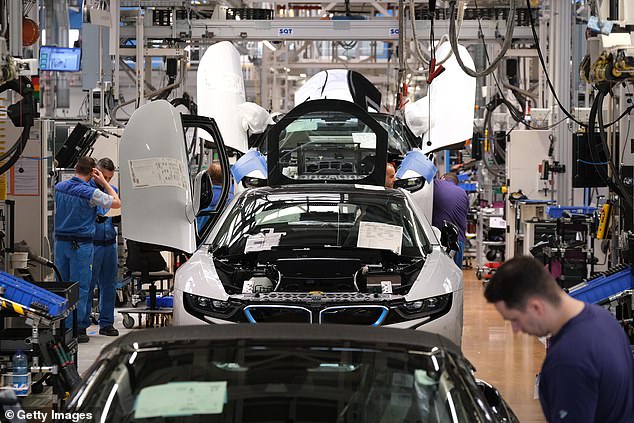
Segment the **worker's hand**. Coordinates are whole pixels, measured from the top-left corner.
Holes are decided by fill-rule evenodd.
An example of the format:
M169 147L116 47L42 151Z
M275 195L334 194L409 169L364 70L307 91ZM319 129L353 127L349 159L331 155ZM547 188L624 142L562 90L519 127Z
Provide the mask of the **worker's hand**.
M92 174L93 180L94 178L97 183L97 184L103 188L108 184L103 175L97 168L93 168L92 170Z

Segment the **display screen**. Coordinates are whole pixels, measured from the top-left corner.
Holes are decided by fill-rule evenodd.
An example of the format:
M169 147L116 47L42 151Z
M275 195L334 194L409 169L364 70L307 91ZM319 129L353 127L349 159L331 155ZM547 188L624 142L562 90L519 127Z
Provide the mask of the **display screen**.
M80 70L81 48L68 48L49 46L41 46L40 51L39 68L43 71L54 71L77 72Z

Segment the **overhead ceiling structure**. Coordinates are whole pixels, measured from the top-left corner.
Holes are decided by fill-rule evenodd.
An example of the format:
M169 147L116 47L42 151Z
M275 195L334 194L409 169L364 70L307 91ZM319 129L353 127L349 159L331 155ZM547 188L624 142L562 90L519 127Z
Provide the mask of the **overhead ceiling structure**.
M438 1L434 12L429 11L429 1L391 1L355 0L324 2L305 0L273 0L264 2L151 0L120 0L118 6L137 9L122 11L119 32L123 47L139 37L141 30L144 47L189 48L191 65L194 70L206 46L222 41L232 41L246 58L245 66L255 68L253 81L247 76L247 90L256 83L254 100L274 110L283 111L293 107L292 91L310 76L322 70L343 68L359 70L382 90L386 98L393 98L404 82L414 86L417 94L424 95L431 49L443 36L445 42L450 28L450 2ZM457 3L460 12L457 17L460 43L465 46L486 44L489 56L494 58L502 46L507 29L511 1L471 0ZM533 41L526 8L519 8L522 2L516 2L512 32L515 45L509 55L534 56L534 50L521 48ZM143 10L143 25L139 28L139 8Z

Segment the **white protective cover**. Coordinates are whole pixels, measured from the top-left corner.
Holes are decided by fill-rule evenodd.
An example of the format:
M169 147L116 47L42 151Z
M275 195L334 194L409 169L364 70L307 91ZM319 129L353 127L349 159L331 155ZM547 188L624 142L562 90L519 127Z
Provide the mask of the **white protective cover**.
M210 46L205 52L200 61L197 72L197 99L199 115L214 118L223 137L226 146L231 147L243 153L248 150L247 131L243 124L243 120L238 111L238 106L246 101L244 83L241 67L240 56L237 50L231 42L223 41ZM210 135L203 131L199 131L199 136L208 140L213 141Z
M325 99L338 99L353 102L348 82L348 70L344 69L335 69L333 70L323 71L319 72L306 81L306 83L295 92L294 99L296 106L308 100Z
M266 109L255 103L250 102L246 102L238 105L238 110L241 120L243 129L248 131L253 134L258 134L264 132L267 128L268 125L272 125L275 123Z
M422 149L425 153L437 150L447 146L463 142L472 137L476 88L476 79L464 73L453 55L443 64L445 71L434 79L430 85L428 96L424 97L416 102L407 104L405 108L405 119L407 124L416 136L420 136L424 133ZM474 63L466 48L460 45L458 47L461 59L468 68L475 69ZM441 60L448 55L451 50L450 42L445 42L436 49L436 57ZM430 112L431 106L431 127L429 126ZM431 139L431 145L427 144Z
M122 204L122 230L124 238L140 242L163 246L193 254L196 248L196 241L194 225L195 218L192 201L190 178L186 167L187 159L184 144L184 135L180 113L166 100L158 100L144 105L135 111L124 130L119 146L120 179Z

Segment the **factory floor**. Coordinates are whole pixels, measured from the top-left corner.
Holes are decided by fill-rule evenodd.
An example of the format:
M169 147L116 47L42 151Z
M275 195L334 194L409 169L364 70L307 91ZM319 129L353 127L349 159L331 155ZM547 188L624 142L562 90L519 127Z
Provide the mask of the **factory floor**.
M521 333L514 334L509 323L503 320L492 305L487 303L483 295L483 283L476 278L474 270L464 270L464 306L463 353L476 369L476 376L496 386L522 423L544 423L545 419L538 399L534 399L535 388L534 384L536 375L540 369L546 353L545 345L534 337Z
M504 322L493 306L487 303L483 296L483 284L475 276L474 270L466 269L464 273L464 305L463 353L475 367L477 376L495 385L523 423L545 423L539 402L534 396L534 381L545 355L545 346L533 337L523 334L513 334L510 323ZM91 326L87 331L91 342L80 345L78 366L80 374L89 368L102 348L116 338L98 335L99 326ZM115 313L115 326L122 335L134 330L123 328L121 314Z

